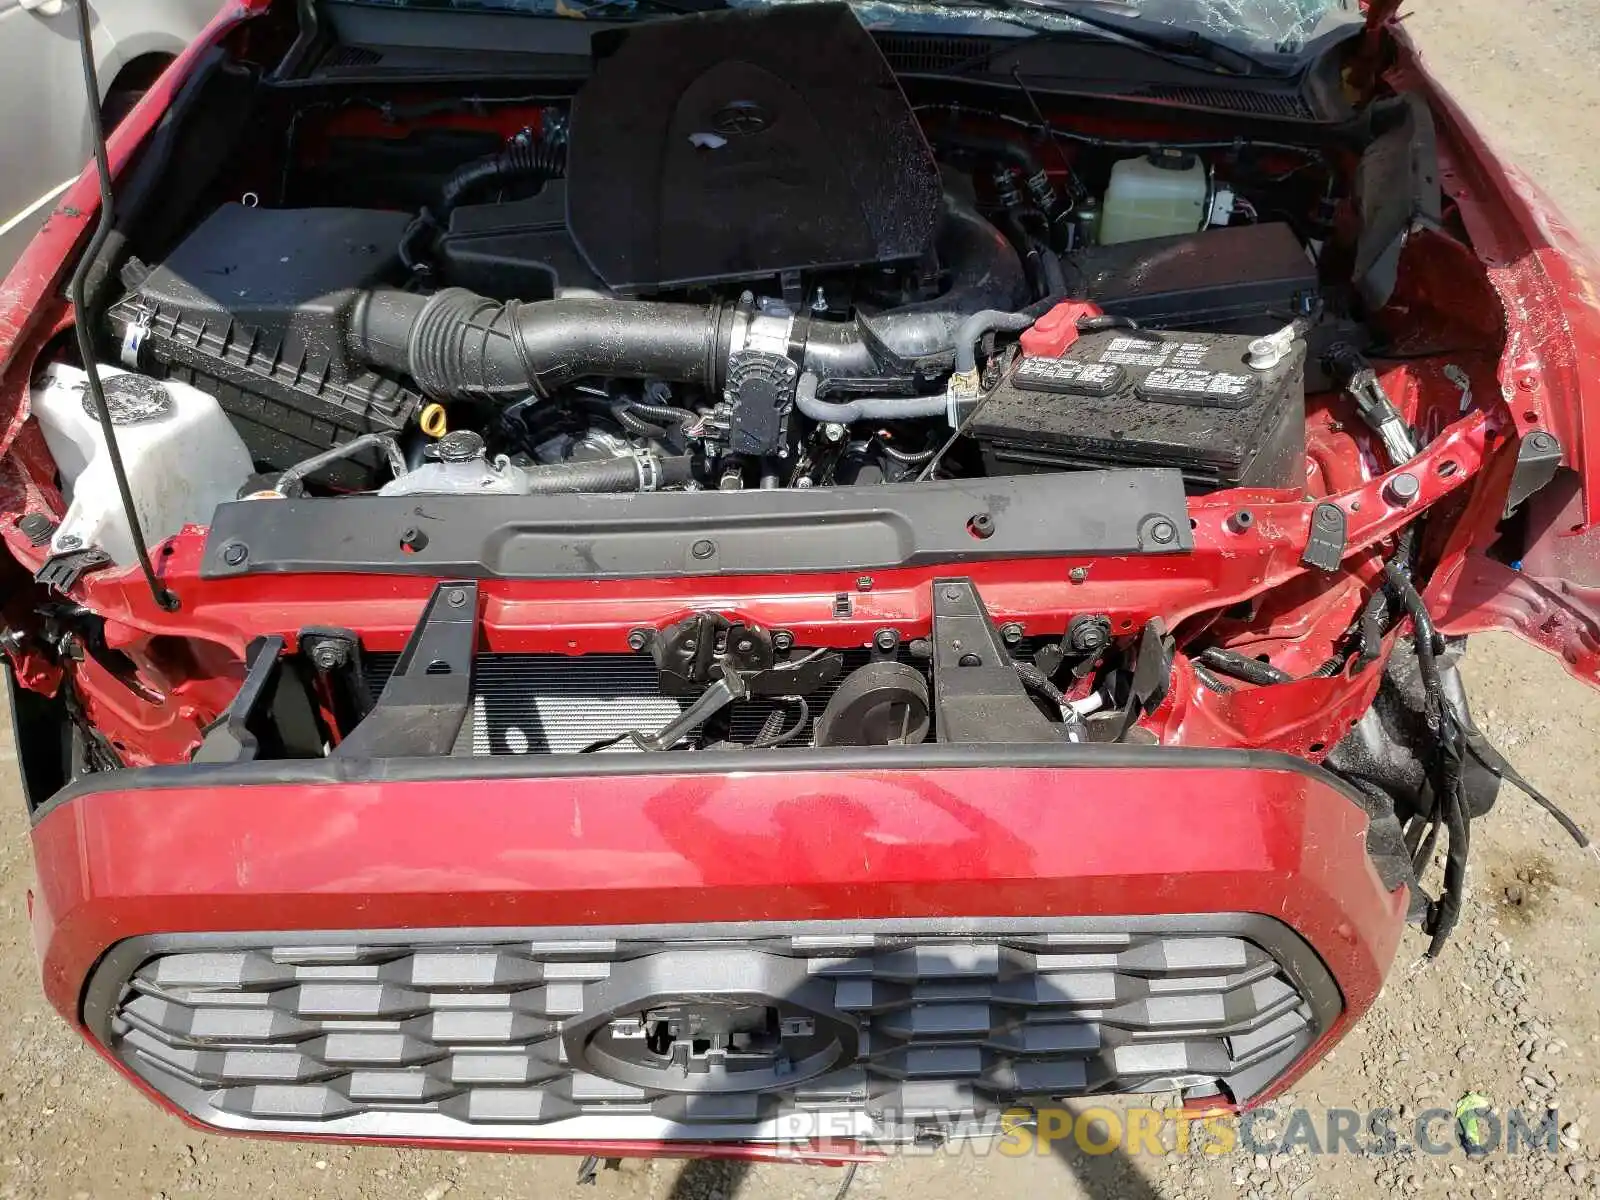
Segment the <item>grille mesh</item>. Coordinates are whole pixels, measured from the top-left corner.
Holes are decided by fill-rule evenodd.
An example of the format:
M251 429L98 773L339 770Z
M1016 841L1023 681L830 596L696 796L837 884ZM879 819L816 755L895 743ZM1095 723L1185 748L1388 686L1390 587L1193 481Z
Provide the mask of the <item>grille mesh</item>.
M1189 1087L1196 1094L1252 1095L1311 1044L1320 1021L1281 963L1249 937L1080 927L1068 931L948 937L888 932L797 934L719 939L610 938L389 944L281 944L157 953L127 963L105 1026L110 1047L152 1084L199 1115L233 1127L423 1136L569 1136L576 1121L586 1137L761 1137L805 1114L853 1113L878 1136L910 1135L929 1114L944 1122L998 1112L1015 1100ZM766 998L728 993L742 1004L784 1006L784 1028L810 1035L837 1026L845 1047L819 1071L777 1086L735 1092L667 1067L644 1084L594 1071L587 1038L637 1034L646 1005L660 1005L663 978L704 1004L737 979L759 978Z

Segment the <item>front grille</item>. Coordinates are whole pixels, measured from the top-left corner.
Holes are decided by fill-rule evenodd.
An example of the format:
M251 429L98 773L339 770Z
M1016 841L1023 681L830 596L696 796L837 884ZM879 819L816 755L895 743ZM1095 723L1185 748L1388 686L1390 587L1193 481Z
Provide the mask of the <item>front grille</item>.
M642 929L137 938L114 947L90 985L85 1021L130 1068L187 1111L221 1127L355 1136L743 1140L849 1136L890 1140L980 1134L1013 1102L1183 1088L1191 1095L1244 1099L1258 1092L1309 1047L1338 1009L1337 991L1313 954L1284 926L1259 916L1018 921L952 937L934 921Z

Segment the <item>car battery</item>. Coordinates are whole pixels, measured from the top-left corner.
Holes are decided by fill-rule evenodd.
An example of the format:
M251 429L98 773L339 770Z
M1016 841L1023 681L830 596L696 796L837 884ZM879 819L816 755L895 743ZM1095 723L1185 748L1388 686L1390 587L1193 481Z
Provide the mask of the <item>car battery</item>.
M1023 351L969 417L968 433L979 443L989 474L1012 474L1072 468L1170 467L1181 471L1191 493L1231 487L1300 488L1304 482L1305 343L1296 337L1282 354L1251 358L1252 337L1225 334L1113 328L1078 334L1049 314L1023 340ZM1078 304L1071 319L1092 308Z

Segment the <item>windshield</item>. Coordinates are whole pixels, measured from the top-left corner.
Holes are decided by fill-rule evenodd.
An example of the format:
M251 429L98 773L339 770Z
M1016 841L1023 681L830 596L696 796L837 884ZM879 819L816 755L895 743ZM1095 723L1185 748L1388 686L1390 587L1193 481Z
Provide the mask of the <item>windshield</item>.
M849 0L853 9L868 28L947 27L950 23L1023 25L1031 29L1072 29L1076 24L1067 11L1076 5L1117 19L1180 31L1192 31L1250 52L1296 54L1322 35L1362 22L1357 0L1100 0L1088 4L1075 0ZM346 0L372 6L439 10L508 12L581 19L587 17L621 20L718 7L714 0ZM812 0L723 0L728 7L749 8Z

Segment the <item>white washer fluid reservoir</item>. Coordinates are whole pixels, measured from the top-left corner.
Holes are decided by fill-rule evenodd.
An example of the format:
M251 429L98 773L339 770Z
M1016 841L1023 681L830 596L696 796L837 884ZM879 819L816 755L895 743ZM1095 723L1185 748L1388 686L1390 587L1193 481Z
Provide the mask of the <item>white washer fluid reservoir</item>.
M218 504L233 500L252 472L252 461L242 440L213 397L189 385L102 365L99 370L138 517L148 544L155 544L189 524L208 525ZM52 554L97 547L121 567L136 562L133 544L85 371L59 362L46 368L34 381L30 409L40 425L60 475L68 510L50 542Z

